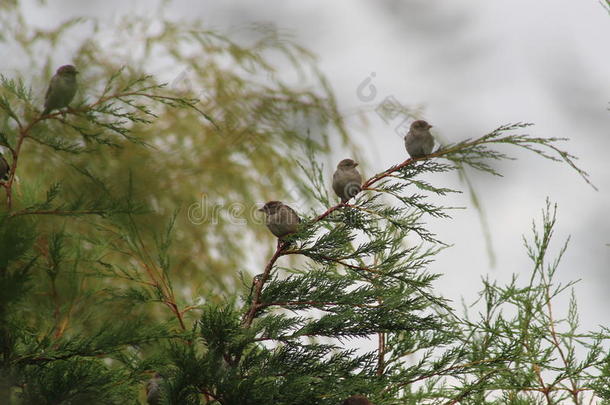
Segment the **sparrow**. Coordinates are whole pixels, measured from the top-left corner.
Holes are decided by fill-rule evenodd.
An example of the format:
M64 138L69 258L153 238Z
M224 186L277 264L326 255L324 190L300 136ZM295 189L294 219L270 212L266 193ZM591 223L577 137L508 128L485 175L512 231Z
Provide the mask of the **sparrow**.
M342 405L374 405L374 404L370 402L367 398L361 395L354 395L347 398L347 399L343 401Z
M362 178L357 169L358 163L351 159L344 159L337 164L337 168L333 175L332 187L335 192L341 199L341 203L345 203L351 198L358 194L361 190Z
M434 146L434 139L429 130L433 126L422 120L416 120L411 124L410 129L405 137L405 147L411 158L416 158L423 157L430 154Z
M147 382L146 387L147 403L150 405L161 405L161 389L160 385L163 379L160 373L156 372L152 378Z
M8 180L9 170L10 172L10 166L2 154L1 152L0 154L0 180L4 180L4 181Z
M298 215L293 209L279 201L269 201L259 210L265 214L266 218L266 224L271 233L282 240L287 236L296 232L297 232L298 225L301 221Z
M77 90L76 75L79 73L73 65L63 65L57 69L56 73L52 78L45 96L44 109L42 115L46 115L55 109L60 109L66 107L72 100Z

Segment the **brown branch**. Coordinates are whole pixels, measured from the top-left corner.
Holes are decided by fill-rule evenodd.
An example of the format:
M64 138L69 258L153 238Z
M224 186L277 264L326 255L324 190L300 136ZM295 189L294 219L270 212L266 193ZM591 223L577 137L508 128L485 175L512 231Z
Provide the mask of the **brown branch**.
M129 218L134 228L136 238L141 248L143 255L140 259L140 261L150 278L157 288L159 288L164 298L164 302L176 316L183 331L186 330L186 326L184 322L183 315L178 306L173 291L170 284L163 273L159 270L155 264L155 261L149 253L137 227L130 214ZM151 264L147 264L147 259Z
M139 260L152 281L151 282L154 287L159 288L164 298L163 303L168 306L170 310L174 313L183 331L186 330L186 326L184 322L183 315L175 301L175 297L169 284L162 275L161 276L156 266L150 266L143 260ZM149 255L145 250L144 243L137 232L137 236L142 247L146 254ZM149 260L153 260L149 256Z
M55 209L57 210L33 210L31 211L26 209L24 210L16 211L11 213L8 217L12 217L24 215L56 215L60 216L73 215L100 215L105 213L105 210L78 210L72 211Z
M264 284L268 279L274 265L277 260L283 253L283 249L288 246L289 242L282 242L278 240L278 243L275 251L265 268L263 274L253 280L254 285L255 283L254 294L249 309L244 315L241 323L243 327L250 328L256 313L260 307L260 298Z
M379 332L378 335L378 355L377 370L376 372L377 376L382 376L385 368L385 351L386 353L385 344L385 333L383 332Z
M323 213L316 217L312 222L312 223L316 223L330 215L330 214L336 210L345 206L346 206L346 203L340 203L334 206L333 206L328 209Z
M185 313L194 309L199 309L200 305L192 305L185 307L182 311L181 309L181 314L184 315Z
M542 267L540 270L545 284L545 295L548 312L550 333L552 338L553 344L559 353L565 368L568 369L569 367L567 359L558 339L556 330L554 325L555 323L552 310L551 299L549 289L550 288L549 283L545 280L544 275ZM571 375L570 375L569 379L572 389L568 390L572 395L575 404L579 404L578 397L578 388L575 381Z
M11 166L9 170L8 179L4 184L7 200L7 207L10 212L12 204L12 186L15 178L15 174L17 169L18 160L24 140L28 135L28 133L31 128L38 120L34 120L31 124L24 128L20 126L19 137L16 144L15 149L11 149L12 157L12 162Z
M550 394L552 386L547 386L544 381L541 374L541 370L539 366L538 365L534 363L532 367L538 379L538 381L541 387L538 392L544 393L543 394L547 402L547 404L551 405L553 402L551 397Z
M400 164L391 167L383 172L377 174L370 178L364 183L362 185L362 189L367 189L373 184L384 178L389 176L393 173L409 165L418 160L426 159L432 156L432 154L424 158L413 159L411 158L406 160Z
M165 302L164 302L176 316L183 331L186 330L186 326L183 318L182 313L179 309L177 304L172 300L165 300ZM171 298L173 299L173 295Z

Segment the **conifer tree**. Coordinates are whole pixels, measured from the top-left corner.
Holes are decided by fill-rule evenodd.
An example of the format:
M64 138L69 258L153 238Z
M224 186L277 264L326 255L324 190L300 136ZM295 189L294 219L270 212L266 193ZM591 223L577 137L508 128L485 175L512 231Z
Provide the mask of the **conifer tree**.
M347 134L329 86L308 52L269 29L256 28L261 39L249 47L202 27L165 23L161 34L147 39L141 66L152 59L152 49L189 68L189 87L205 89L203 97L162 84L140 67L116 64L121 48L108 49L94 39L85 40L73 61L82 74L76 99L67 108L41 116L43 84L24 75L2 75L0 91L0 144L10 168L0 187L0 404L125 404L136 403L244 405L255 404L339 404L353 394L365 395L374 404L509 404L610 403L610 330L580 331L574 294L567 315L554 312L553 300L573 286L557 284L553 277L568 243L562 244L558 258L547 257L556 219L556 207L548 201L525 244L525 253L532 259L529 281L515 278L506 286L485 278L480 295L481 313L463 312L432 289L432 282L442 275L429 273L428 266L447 245L426 226L428 217L450 220L451 208L441 204L445 195L459 191L429 181L425 175L470 169L498 175L491 162L511 158L507 148L523 148L535 156L566 164L590 184L588 176L562 146L567 139L535 137L528 122L503 125L479 137L444 146L427 156L402 161L364 180L361 192L343 204L328 192L324 166L331 134L347 142ZM183 204L197 195L197 180L206 186L206 209L222 204L252 211L272 190L293 188L304 203L298 233L278 242L259 224L235 223L219 214L194 225L190 209ZM49 34L29 35L16 5L3 5L7 34L27 50L40 41L56 41L78 21L68 22ZM272 50L284 56L309 85L307 89L290 85L274 74ZM271 251L258 271L246 272L251 247ZM146 23L133 16L115 31L118 38L139 30ZM364 338L376 343L370 352L358 349Z

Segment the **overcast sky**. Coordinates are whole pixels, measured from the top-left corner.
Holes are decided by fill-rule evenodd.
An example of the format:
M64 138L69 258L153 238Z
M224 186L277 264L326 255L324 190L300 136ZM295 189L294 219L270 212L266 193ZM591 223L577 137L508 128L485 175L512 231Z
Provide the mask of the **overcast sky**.
M478 216L465 194L438 204L467 206L467 210L454 212L454 220L434 221L430 225L441 239L455 246L441 253L431 270L445 275L435 284L440 292L458 303L462 296L468 302L474 301L484 275L506 282L516 272L526 284L531 269L520 236L530 235L531 219L539 220L547 196L559 207L555 237L556 248L571 234L571 243L557 274L560 281L583 280L575 287L584 329L610 324L610 293L610 173L607 155L610 150L610 16L596 0L552 0L495 2L481 0L461 1L367 1L363 0L303 1L267 0L213 1L177 0L167 9L172 18L200 18L211 27L226 33L245 23L268 22L289 33L299 42L319 56L320 65L337 94L342 112L359 108L373 108L389 95L409 106L422 106L422 116L435 126L436 135L449 142L480 136L503 124L523 121L537 124L527 132L535 136L572 138L564 147L577 156L599 191L595 191L566 165L553 163L529 153L508 151L519 160L498 164L504 178L475 174L471 177L484 207L492 234L497 265L491 268ZM394 130L400 119L387 123L371 111L368 129L355 117L348 119L348 127L365 152L369 176L407 158L401 139ZM41 9L32 1L29 11L31 19L54 25L66 17L66 9L72 15L92 15L108 22L126 12L151 14L150 1L108 1L94 6L77 0L61 0ZM358 88L369 77L375 97L358 97ZM443 186L462 187L453 173L440 180ZM336 151L337 158L344 158L344 151Z

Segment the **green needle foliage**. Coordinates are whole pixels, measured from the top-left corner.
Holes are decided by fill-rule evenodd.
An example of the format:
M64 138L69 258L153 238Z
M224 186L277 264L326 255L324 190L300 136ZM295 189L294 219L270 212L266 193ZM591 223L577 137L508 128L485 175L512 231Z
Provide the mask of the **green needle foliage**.
M42 116L38 95L43 85L23 75L3 75L0 84L0 143L11 169L0 185L0 402L12 404L128 404L145 402L144 382L159 372L159 398L154 404L339 404L351 394L364 394L376 404L513 404L610 403L610 330L581 332L573 292L567 315L552 307L558 295L569 293L573 283L558 285L554 276L568 243L561 245L557 258L548 258L557 211L549 201L524 246L532 262L529 279L514 278L506 286L484 278L480 298L461 314L431 286L440 275L427 271L436 254L449 247L426 226L428 217L450 220L451 207L441 205L445 195L459 191L426 180L431 174L472 169L499 175L489 162L510 159L509 148L524 148L541 157L569 165L589 183L588 176L561 147L562 138L538 138L522 132L531 125L520 123L502 126L478 138L449 145L424 158L405 160L367 179L359 196L343 204L328 196L322 162L329 151L329 135L348 139L331 90L309 53L272 30L260 27L250 32L256 39L249 46L195 24L160 22L161 30L142 41L137 66L117 64L126 50L120 41L146 31L148 21L133 16L112 27L114 46L97 41L106 28L96 24L73 58L82 74L78 97L69 108ZM290 188L309 206L298 232L272 250L252 280L238 275L255 264L255 252L277 243L248 215L255 203ZM40 41L55 46L66 32L84 23L70 20L51 32L34 31L25 24L17 2L3 4L0 19L6 26L4 44L18 44L29 56ZM184 92L159 82L143 68L167 59L188 69L190 90ZM277 63L300 76L298 87L276 72ZM40 68L39 53L29 66ZM215 207L234 207L234 211L214 211Z

